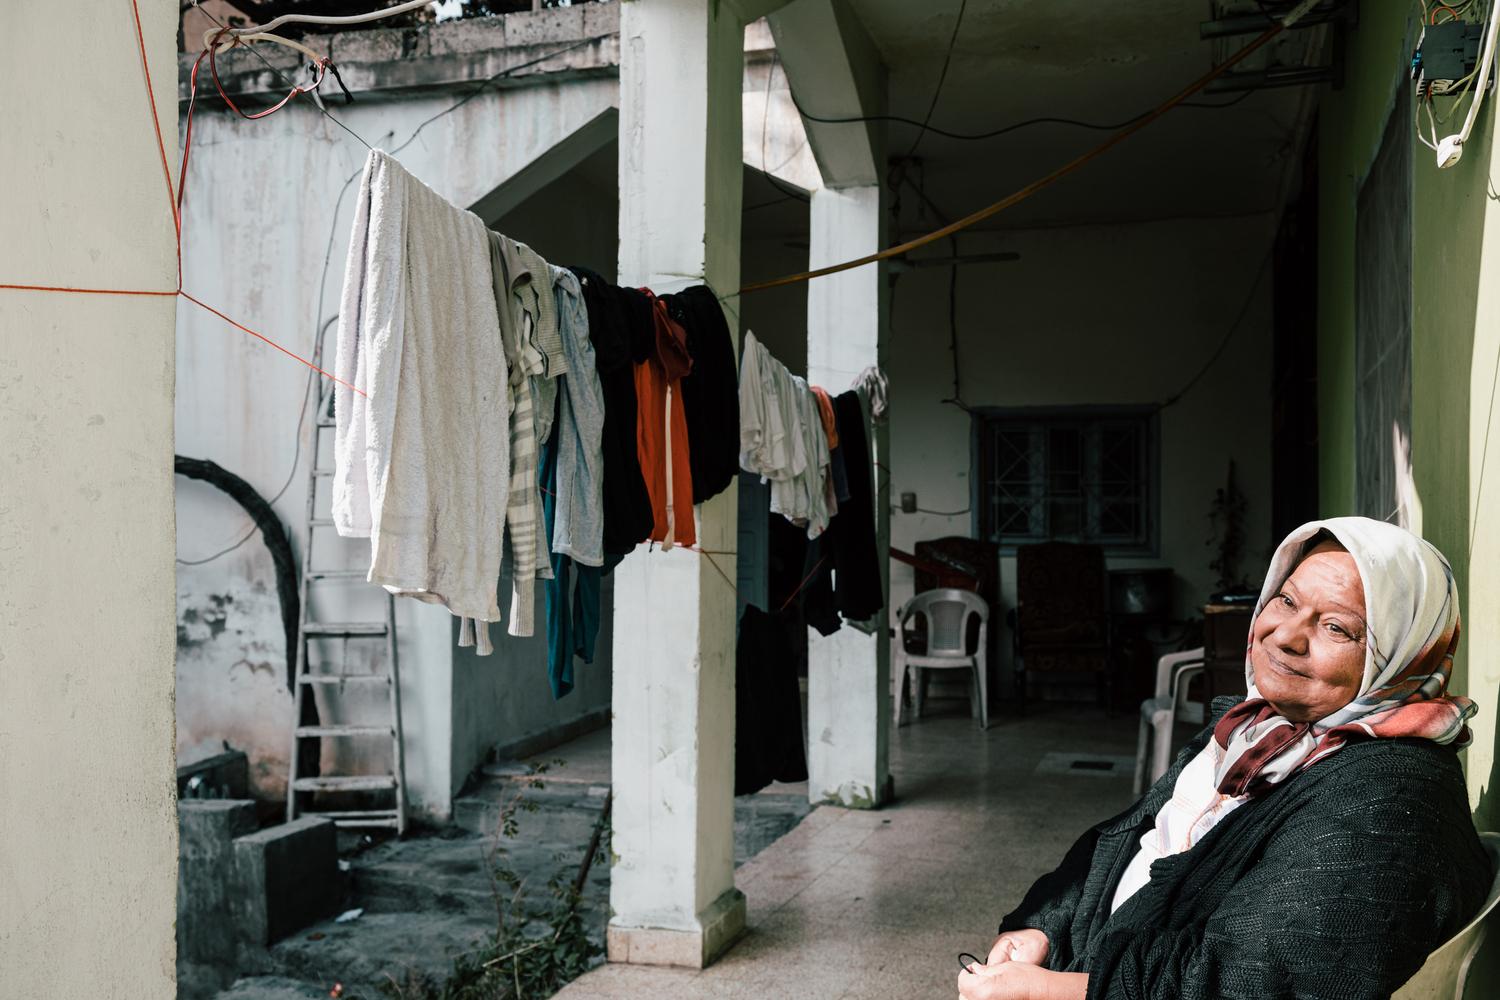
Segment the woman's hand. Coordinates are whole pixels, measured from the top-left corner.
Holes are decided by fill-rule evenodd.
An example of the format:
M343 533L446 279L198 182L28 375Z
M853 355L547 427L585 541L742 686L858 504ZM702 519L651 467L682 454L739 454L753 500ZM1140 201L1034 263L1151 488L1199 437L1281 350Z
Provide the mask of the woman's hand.
M1006 962L1015 962L1035 966L1041 966L1045 964L1050 948L1049 940L1043 931L1032 929L1024 929L1000 934L990 950L986 963L991 966Z
M959 1000L1084 1000L1087 992L1088 975L1083 973L1057 973L1017 960L1004 960L997 964L974 966L958 975Z

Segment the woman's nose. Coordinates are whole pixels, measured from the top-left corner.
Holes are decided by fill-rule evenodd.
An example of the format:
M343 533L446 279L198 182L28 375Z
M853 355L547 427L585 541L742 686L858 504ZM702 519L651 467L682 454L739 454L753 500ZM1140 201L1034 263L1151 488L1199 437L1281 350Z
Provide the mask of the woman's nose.
M1301 655L1307 651L1309 622L1301 615L1290 615L1282 620L1272 632L1271 638L1278 648L1290 653Z

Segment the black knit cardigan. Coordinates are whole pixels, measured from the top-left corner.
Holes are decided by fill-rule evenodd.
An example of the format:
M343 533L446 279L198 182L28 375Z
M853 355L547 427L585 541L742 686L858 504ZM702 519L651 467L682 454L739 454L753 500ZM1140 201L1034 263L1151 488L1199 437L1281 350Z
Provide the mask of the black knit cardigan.
M1048 934L1050 969L1089 973L1088 1000L1212 1000L1216 998L1386 998L1418 970L1427 956L1479 911L1493 875L1472 821L1456 752L1423 739L1384 739L1352 743L1232 812L1187 852L1158 860L1147 883L1111 917L1110 906L1119 880L1183 768L1211 737L1211 725L1179 754L1171 770L1126 812L1093 828L1075 843L1056 870L1038 880L999 929L1036 928ZM1214 701L1214 720L1239 699L1223 698Z

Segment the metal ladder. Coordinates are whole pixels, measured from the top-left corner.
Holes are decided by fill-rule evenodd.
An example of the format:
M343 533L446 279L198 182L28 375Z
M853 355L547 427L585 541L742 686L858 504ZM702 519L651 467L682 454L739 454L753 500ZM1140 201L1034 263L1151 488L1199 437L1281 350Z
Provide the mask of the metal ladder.
M324 433L333 428L332 393L320 393L316 413L308 487L300 589L301 601L294 694L294 725L287 796L287 822L301 815L325 816L344 828L390 827L402 836L407 826L401 705L393 595L383 593L384 617L379 621L321 622L311 620L309 601L314 586L327 581L365 580L366 570L317 568L314 558L316 534L333 531L333 518L316 516L319 482L331 482L333 467L319 465ZM316 762L310 740L341 739L389 734L393 742L392 773L384 774L304 775ZM344 685L385 685L391 716L388 724L322 724L316 715L315 688L344 690ZM342 639L341 669L348 666L348 642L384 640L386 672L357 673L313 671L309 651L310 641ZM321 792L374 792L393 791L394 807L328 811L302 807L298 796Z

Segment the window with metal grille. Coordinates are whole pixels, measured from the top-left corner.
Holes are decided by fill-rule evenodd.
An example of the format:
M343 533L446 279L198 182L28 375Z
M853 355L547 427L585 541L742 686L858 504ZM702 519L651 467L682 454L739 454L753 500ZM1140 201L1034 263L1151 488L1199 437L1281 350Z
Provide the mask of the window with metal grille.
M1154 555L1156 547L1156 502L1157 434L1153 410L1053 410L1039 411L1002 411L987 413L977 418L979 527L983 537L1006 548L1049 540L1099 543L1113 554Z

